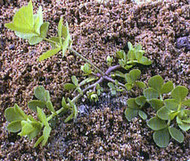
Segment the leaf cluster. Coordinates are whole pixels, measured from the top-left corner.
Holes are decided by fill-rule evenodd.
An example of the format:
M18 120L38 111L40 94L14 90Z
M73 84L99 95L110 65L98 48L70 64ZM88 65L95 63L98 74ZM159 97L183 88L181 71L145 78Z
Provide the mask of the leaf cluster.
M190 110L186 107L190 107L190 99L185 99L188 94L188 89L183 86L178 86L174 88L173 82L169 81L165 83L162 77L157 75L150 78L148 82L148 88L143 90L143 96L138 96L140 97L130 99L127 101L128 107L125 111L125 115L128 121L131 121L131 119L139 114L143 119L146 119L146 114L145 116L144 112L142 117L139 113L147 101L150 105L156 112L156 116L155 116L148 120L147 125L154 131L153 138L156 144L160 147L165 147L169 144L170 136L177 141L181 143L184 141L184 136L181 131L174 127L174 122L175 120L179 128L183 131L188 131L190 128ZM168 99L163 99L166 95Z
M119 60L119 64L125 69L127 70L131 68L136 64L149 65L152 63L147 57L143 56L145 52L146 51L142 50L142 46L139 44L134 47L130 42L128 42L128 46L129 50L127 53L127 54L122 50L121 50L117 52L116 51L116 56Z

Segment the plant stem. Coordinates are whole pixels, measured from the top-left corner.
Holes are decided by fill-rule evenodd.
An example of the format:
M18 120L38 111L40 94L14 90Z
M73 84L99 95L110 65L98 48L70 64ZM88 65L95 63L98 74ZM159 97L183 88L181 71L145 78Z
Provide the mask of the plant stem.
M77 56L78 56L86 62L88 63L100 73L101 73L102 76L106 74L103 72L90 61L84 57L79 53L73 49L69 47L68 49L72 52Z
M56 44L58 43L54 41L46 38L42 38L46 41L54 44Z

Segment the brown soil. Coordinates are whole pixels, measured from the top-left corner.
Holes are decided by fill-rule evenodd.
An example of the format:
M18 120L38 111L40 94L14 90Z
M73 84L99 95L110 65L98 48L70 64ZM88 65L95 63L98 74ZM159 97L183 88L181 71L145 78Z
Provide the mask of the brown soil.
M124 106L116 106L116 109L111 108L111 104L102 104L100 109L100 104L91 110L88 114L81 116L74 122L63 124L64 116L60 117L57 124L52 133L47 146L43 147L33 148L34 141L30 142L25 138L21 138L15 134L9 133L6 130L7 123L4 117L4 109L13 106L16 102L25 112L30 113L27 107L27 102L33 98L33 90L35 86L42 85L49 90L52 97L53 104L59 109L62 96L69 94L64 91L63 87L64 83L69 82L72 75L81 76L80 67L84 62L70 53L64 58L59 54L46 61L38 62L37 59L41 53L51 47L44 42L34 46L29 46L28 42L20 39L4 27L4 23L10 22L15 12L22 6L28 2L19 0L17 1L4 1L0 9L0 29L0 116L0 160L60 160L65 158L67 160L168 160L186 160L190 158L190 149L189 134L184 132L185 140L181 145L172 139L167 148L163 149L156 146L152 138L152 131L148 129L145 122L138 118L134 119L131 123L127 122L123 115ZM38 1L32 0L35 12L40 4L43 8L45 20L50 22L49 36L57 34L56 27L61 15L63 15L64 20L68 22L73 41L73 47L79 52L91 60L104 71L107 69L105 61L108 55L114 55L117 50L122 49L127 50L126 42L140 43L146 52L146 56L152 60L153 64L149 67L139 66L143 74L141 79L147 82L148 78L159 73L166 80L172 80L176 85L180 84L190 88L190 4L189 0L179 0L164 2L157 2L139 5L130 2L129 0L119 4L118 2L109 2L105 4L94 2L69 0L63 1L49 1L51 0Z

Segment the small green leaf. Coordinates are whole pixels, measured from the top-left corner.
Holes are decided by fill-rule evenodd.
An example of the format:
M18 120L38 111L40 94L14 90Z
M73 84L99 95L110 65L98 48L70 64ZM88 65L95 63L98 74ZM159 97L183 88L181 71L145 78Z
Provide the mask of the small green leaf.
M73 117L73 113L72 113L63 121L66 123L73 119L74 115Z
M148 88L143 91L144 96L148 99L146 100L150 100L155 98L155 99L159 97L159 93L154 89L152 88Z
M32 100L28 102L28 107L32 110L36 112L37 112L37 107L41 108L45 108L46 106L46 105L43 101L39 100Z
M17 121L12 121L12 122L8 124L7 128L9 132L16 132L20 131L22 127L21 126L21 121L19 120L15 120Z
M172 91L174 87L172 81L170 81L166 82L166 83L162 85L161 91L161 95L162 94L168 93Z
M138 110L132 109L130 108L126 108L125 112L125 116L128 121L132 121L131 120L138 115Z
M151 77L148 82L149 87L151 87L156 90L160 92L161 89L164 82L163 78L159 75L157 75L152 77Z
M163 100L162 102L160 99L154 99L156 98L149 100L149 102L151 106L152 107L156 110L158 110L162 107L164 106Z
M135 98L131 98L127 100L127 104L129 108L134 109L138 109L136 110L140 109L140 108L136 102L136 99Z
M5 117L8 122L17 121L21 121L26 119L27 117L27 115L26 115L23 116L22 114L18 113L17 109L16 111L16 107L19 108L17 104L15 104L14 107L10 107L5 110Z
M109 65L110 67L113 61L113 57L107 56L107 59L106 59L108 67Z
M71 90L76 88L76 86L74 84L70 83L65 83L64 85L64 89L67 90Z
M39 34L40 34L40 28L43 23L43 18L42 7L40 6L36 15L34 15L34 27L33 27L35 32Z
M30 134L34 129L34 128L31 124L30 122L24 120L22 121L21 122L22 129L20 133L18 133L18 135L23 136Z
M58 53L61 49L60 47L58 48L57 48L49 50L41 55L39 58L39 61L41 61L46 59Z
M142 57L138 62L139 63L143 65L148 65L152 64L151 59L150 61L147 57L143 56Z
M141 72L141 71L137 69L134 69L130 71L129 74L132 81L133 82L134 82L138 79L140 78Z
M113 76L122 77L120 78L125 78L125 74L119 71L115 71L113 75Z
M62 46L62 32L63 22L63 18L62 15L58 24L58 32L59 42Z
M72 76L71 78L74 85L77 86L78 86L78 78L77 80L76 76Z
M125 52L123 51L125 50L120 50L116 52L116 57L119 59L124 59Z
M34 33L34 28L33 30L34 23L33 14L33 10L32 1L30 1L27 6L23 6L23 7L19 9L20 10L16 12L13 18L13 22L5 24L5 28L6 27L14 31L16 31L24 33Z
M166 128L167 126L166 122L162 120L157 117L154 117L150 119L147 123L148 126L152 129L156 131L156 130L160 130Z
M190 99L186 100L181 103L186 106L190 107Z
M169 119L172 120L178 115L180 111L175 111L177 112L174 111L172 112L170 112L169 115Z
M169 143L170 138L169 133L167 128L157 131L155 131L153 135L153 139L157 146L161 147L162 148L167 147Z
M47 142L51 132L51 128L48 124L48 126L45 126L43 132L43 137L44 135L42 142L42 146L44 146Z
M42 111L43 110L38 107L37 108L37 115L39 119L45 126L49 126L45 113Z
M56 46L60 46L59 41L59 37L52 37L49 39L55 43L50 43L52 48L54 49L58 47ZM61 49L60 48L60 50L61 50Z
M126 83L125 86L128 91L130 91L133 87L133 85L129 83Z
M55 112L55 110L51 101L47 101L46 104L47 108L52 112Z
M137 104L142 107L142 105L143 107L146 102L146 98L144 96L140 96L136 98L135 99L136 104Z
M31 36L33 37L29 38L29 43L30 45L34 45L42 41L44 39L38 36Z
M85 63L82 67L81 65L81 70L87 75L91 74L92 71L89 64L87 63Z
M29 134L28 135L29 140L31 140L39 134L43 125L40 123L36 121L32 121L32 123L31 123L34 128L34 130Z
M38 139L34 145L34 148L38 146L44 139L44 136L43 135L39 138Z
M174 99L166 99L165 101L164 99L164 103L167 109L168 108L170 110L172 110L176 111L178 107L179 103Z
M140 81L136 81L135 83L138 87L143 89L146 88L146 87L145 83L144 83Z
M181 123L183 124L178 124L178 126L179 126L181 130L186 131L188 131L190 129L190 125L186 123Z
M176 88L172 90L171 94L172 98L178 101L178 102L182 102L184 100L188 93L188 89L186 87L182 86L177 86Z
M131 78L129 73L125 74L125 79L127 83L132 84L134 83L132 79L133 78Z
M48 30L49 26L49 22L46 22L42 24L40 28L40 34L42 38L45 38L47 35Z
M128 46L129 50L132 50L133 48L133 46L131 42L128 42Z
M146 113L140 110L139 111L138 113L140 117L144 120L148 119L147 118L147 117Z
M184 140L184 136L182 132L177 129L173 127L169 127L168 129L171 136L171 137L180 143L182 143Z
M46 94L47 96L45 88L42 86L38 86L34 88L34 93L35 97L43 102L44 102L48 101L49 97L47 98Z
M169 110L164 106L160 108L157 112L158 117L163 120L169 120L169 118L170 110Z
M67 104L64 97L62 97L62 103L61 101L62 107L67 107Z

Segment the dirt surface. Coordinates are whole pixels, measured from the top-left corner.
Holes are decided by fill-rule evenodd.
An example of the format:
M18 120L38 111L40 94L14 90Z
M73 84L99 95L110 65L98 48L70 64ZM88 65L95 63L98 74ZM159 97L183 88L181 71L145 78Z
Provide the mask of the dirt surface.
M25 41L15 36L14 33L4 27L4 23L10 22L15 12L22 6L28 2L19 0L17 1L2 1L0 9L0 28L0 136L0 160L59 160L63 159L70 160L172 160L186 160L190 158L190 137L188 132L184 134L186 139L181 145L172 139L167 148L163 149L156 146L152 138L152 131L147 127L145 122L138 118L129 123L124 117L123 112L125 108L124 104L116 103L113 109L113 104L102 101L86 114L80 116L75 122L71 122L67 124L63 123L65 116L60 117L53 131L46 147L33 148L35 140L30 142L25 138L21 138L15 134L9 133L6 130L7 123L4 117L4 110L12 106L16 103L27 113L31 113L27 107L27 102L33 98L33 90L35 86L42 85L49 90L52 97L52 101L56 108L60 109L62 96L70 96L63 88L64 83L69 82L72 75L81 76L80 67L84 62L70 53L64 58L59 54L46 61L38 62L37 58L50 47L45 41L32 47ZM88 1L77 1L73 0L57 1L46 0L42 1L32 0L35 12L40 5L43 7L44 19L50 22L49 36L55 35L57 31L56 27L58 23L60 16L63 15L63 19L68 22L73 41L73 47L96 64L100 68L105 71L107 68L105 61L108 55L113 56L118 49L123 49L127 51L127 43L129 40L133 44L140 43L146 52L146 56L152 60L153 64L149 67L139 66L143 74L141 80L146 82L152 76L159 74L166 80L171 80L177 85L183 85L190 88L190 0L182 0L148 3L137 5L129 1L101 3Z

